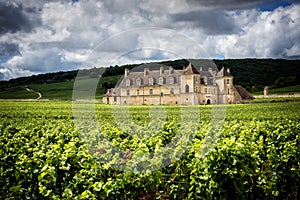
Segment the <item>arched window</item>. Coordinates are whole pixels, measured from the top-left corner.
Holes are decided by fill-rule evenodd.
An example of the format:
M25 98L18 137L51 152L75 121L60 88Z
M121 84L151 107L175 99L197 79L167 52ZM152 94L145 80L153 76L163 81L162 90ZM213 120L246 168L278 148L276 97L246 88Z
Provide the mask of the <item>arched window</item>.
M131 80L129 79L126 80L126 85L127 87L131 85Z
M151 76L149 79L149 85L154 85L154 80Z
M185 93L189 93L189 85L187 83L185 86Z
M227 90L227 94L230 94L230 89L228 88Z
M216 84L216 80L217 79L213 78L213 83L214 87Z
M207 77L205 76L203 76L203 80L205 85L207 85Z
M136 80L136 85L139 86L141 85L141 80L142 79L138 78Z
M164 83L164 78L163 77L159 77L159 85L163 85Z
M174 77L169 77L169 84L171 85L175 83L175 81Z

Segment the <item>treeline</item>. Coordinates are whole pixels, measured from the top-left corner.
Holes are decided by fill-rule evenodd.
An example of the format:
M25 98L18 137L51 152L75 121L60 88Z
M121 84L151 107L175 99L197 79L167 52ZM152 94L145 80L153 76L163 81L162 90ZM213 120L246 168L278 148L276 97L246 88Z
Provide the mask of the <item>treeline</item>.
M300 84L300 60L271 59L229 59L225 60L214 60L219 69L223 66L226 68L230 68L230 72L234 77L234 84L241 85L247 89L252 92L257 91L261 91L265 86L269 86L272 88L276 88Z
M74 79L75 78L77 74L77 70L72 70L74 71L60 72L50 73L34 75L27 77L21 77L13 79L11 79L7 81L0 81L0 88L4 88L16 86L21 86L31 84L36 84L55 83L65 81L69 81Z
M216 66L220 70L222 67L229 68L231 73L234 77L234 84L241 85L251 92L260 91L266 86L270 86L271 88L275 88L300 84L300 60L269 59L231 59L221 60L193 59L189 60L185 59L180 59L182 60L164 61L159 63L167 66L171 66L175 69L181 69L186 66L191 62L197 68L201 66L205 69L212 66ZM78 70L71 71L41 74L28 77L22 77L5 81L0 81L0 89L15 86L31 84L40 84L61 82L74 80L77 76ZM126 68L132 69L142 64L129 64L131 65L111 66L107 68L98 68L96 67L89 69L80 70L80 76L86 76L92 78L96 78L100 76L105 77L120 75L124 74L125 67ZM102 84L102 87L108 88L116 84L116 82L108 82ZM144 64L148 66L152 64ZM116 81L116 79L110 79Z

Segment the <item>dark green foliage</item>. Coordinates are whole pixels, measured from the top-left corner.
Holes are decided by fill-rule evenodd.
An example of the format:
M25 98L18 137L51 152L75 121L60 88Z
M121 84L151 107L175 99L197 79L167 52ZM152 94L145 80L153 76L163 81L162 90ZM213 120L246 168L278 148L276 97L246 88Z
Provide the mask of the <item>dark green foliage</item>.
M276 87L287 86L285 82L282 86L280 82L276 81L282 76L286 83L292 76L294 76L289 84L299 84L300 76L300 61L298 60L271 59L230 59L226 60L214 60L219 69L223 66L230 68L231 73L234 77L234 84L241 85L251 92L257 91L261 91L266 86L271 86L275 85Z
M114 166L130 163L135 166L132 160L137 156L154 152L166 147L168 143L179 131L181 119L179 107L171 106L164 107L168 117L159 132L151 132L149 113L152 107L144 106L130 106L129 111L130 115L128 119L122 115L117 115L126 122L123 126L117 123L110 105L96 105L97 119L99 123L99 131L92 134L106 137L111 143L125 150L125 154L113 153L110 148L88 150L89 145L84 139L94 143L93 137L85 138L80 131L80 127L74 126L72 118L72 104L68 102L19 102L3 101L0 105L0 199L127 199L279 199L298 199L300 190L300 154L299 147L300 143L299 106L299 102L255 105L228 105L223 130L211 140L206 140L210 128L211 106L198 106L184 107L190 111L186 117L192 117L201 109L201 116L195 128L188 126L184 129L185 133L195 132L195 137L191 140L186 151L176 160L157 170L140 173L125 172L117 170ZM98 152L108 159L117 155L120 159L113 159L109 162L105 162L97 157ZM147 127L141 134L141 127L130 127L126 120ZM163 119L157 118L153 124L157 124ZM104 140L100 140L98 145L102 144ZM82 103L83 108L88 104ZM174 148L170 153L175 154Z

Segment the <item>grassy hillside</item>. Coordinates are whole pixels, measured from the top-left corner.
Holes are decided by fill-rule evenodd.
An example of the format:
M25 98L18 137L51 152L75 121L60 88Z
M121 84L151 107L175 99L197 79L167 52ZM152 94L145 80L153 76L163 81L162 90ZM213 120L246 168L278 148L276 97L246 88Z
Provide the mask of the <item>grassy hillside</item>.
M230 68L231 73L234 77L234 85L241 85L254 94L262 94L263 89L266 85L270 86L275 90L270 90L270 94L280 94L299 93L300 77L300 60L266 59L229 59L225 60L214 60L214 62L220 70L223 67ZM42 98L51 99L71 99L73 90L74 81L77 75L77 70L72 71L42 74L28 77L22 77L5 81L0 81L0 99L18 99L37 98L37 94L26 91L25 86L42 93ZM97 78L102 73L102 77L98 85L96 94L96 98L101 98L108 88L112 88L123 74L125 68L131 69L138 66L136 63L131 65L115 66L111 66L107 68L93 68L80 71L80 74L92 80ZM181 60L165 61L159 63L167 66L171 66L176 69L182 69L182 66L187 66L189 61L182 59ZM194 64L197 69L200 65L205 69L210 64L209 60L201 59L196 60L190 60Z
M43 99L65 99L67 100L72 98L74 80L69 80L71 81L64 81L56 83L33 84L28 84L27 87L32 89L41 93ZM33 98L31 99L37 98L37 94L35 93L31 93L27 91L26 90L24 86L12 86L14 87L5 88L0 91L0 99L22 99ZM106 82L117 82L121 76L119 75L115 75L117 76L113 76L105 77L101 78L98 84L96 94L96 98L102 98L103 95L106 91L106 89L102 87L102 84ZM78 80L80 82L84 81L87 85L89 81L90 80L95 79L99 79L97 78L88 78L90 79Z

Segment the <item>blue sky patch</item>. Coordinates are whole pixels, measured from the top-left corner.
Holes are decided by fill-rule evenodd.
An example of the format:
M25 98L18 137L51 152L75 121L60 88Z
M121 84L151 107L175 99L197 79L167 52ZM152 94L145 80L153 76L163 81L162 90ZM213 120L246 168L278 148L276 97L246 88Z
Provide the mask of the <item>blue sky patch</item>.
M284 7L292 5L292 2L287 0L276 0L272 1L268 1L265 3L259 4L258 7L261 11L272 11L279 7Z

